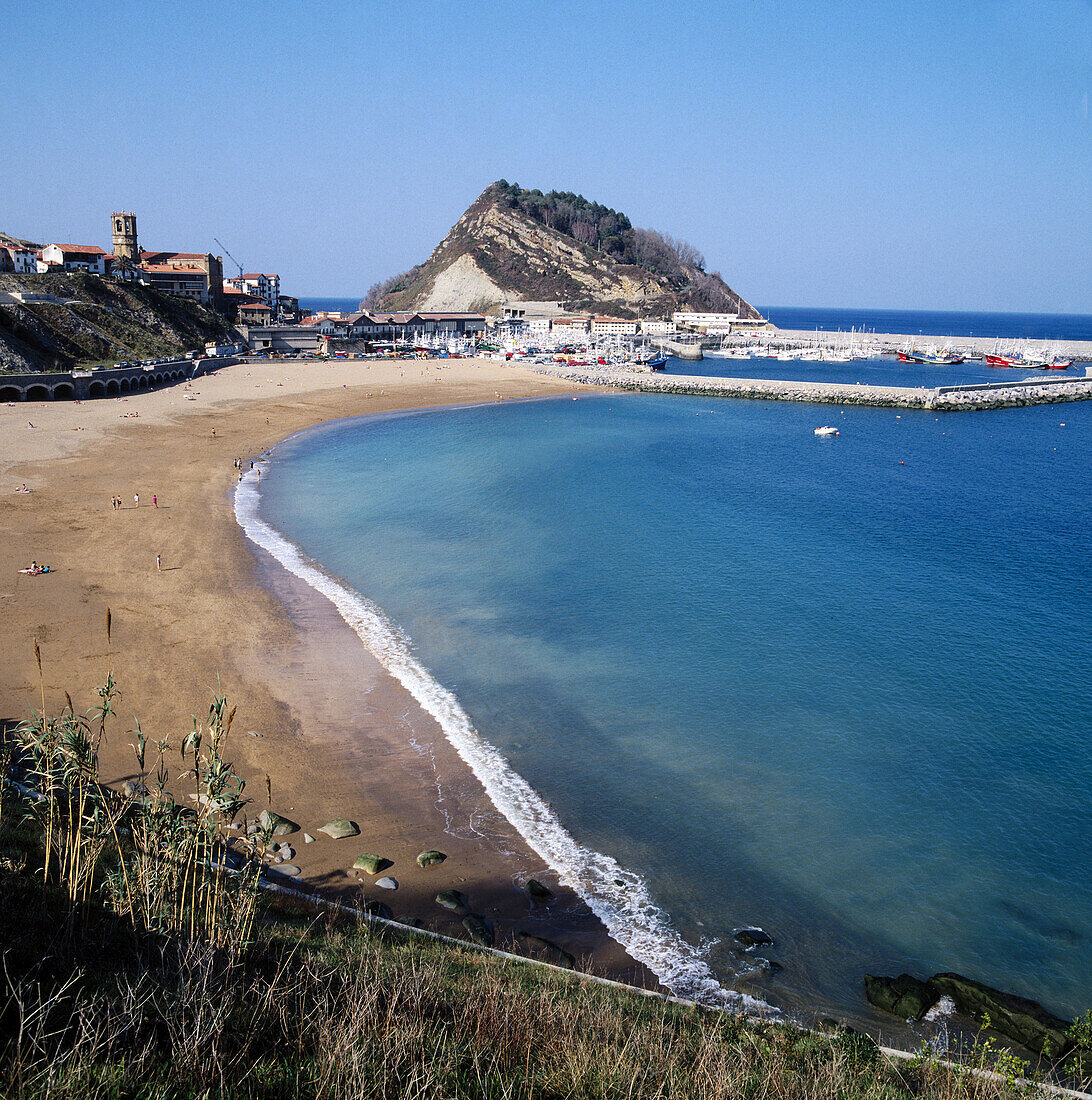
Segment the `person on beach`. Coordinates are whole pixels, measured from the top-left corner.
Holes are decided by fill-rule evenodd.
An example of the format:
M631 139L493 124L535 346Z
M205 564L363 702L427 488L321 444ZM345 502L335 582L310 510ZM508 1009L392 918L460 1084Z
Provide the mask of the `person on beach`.
M157 495L153 493L153 505L157 510L158 506L157 499Z
M134 493L134 506L139 508L139 493Z
M157 572L161 572L161 555L157 554L156 557L156 564Z

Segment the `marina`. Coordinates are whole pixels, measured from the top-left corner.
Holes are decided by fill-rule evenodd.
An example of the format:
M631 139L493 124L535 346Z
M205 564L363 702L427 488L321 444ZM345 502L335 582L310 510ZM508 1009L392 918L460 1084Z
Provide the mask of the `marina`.
M1088 400L1092 398L1092 376L1042 377L995 383L927 387L903 387L826 382L644 373L640 371L539 364L537 370L567 380L631 391L701 396L901 408L937 411L969 411Z

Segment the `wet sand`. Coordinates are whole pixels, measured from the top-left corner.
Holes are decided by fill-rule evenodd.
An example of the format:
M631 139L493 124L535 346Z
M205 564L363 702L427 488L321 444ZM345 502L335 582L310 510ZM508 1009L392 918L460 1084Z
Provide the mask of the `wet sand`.
M249 460L290 434L320 422L352 415L566 393L583 388L496 362L456 360L433 362L271 362L234 365L190 384L120 399L0 406L0 593L5 643L0 682L0 719L18 722L40 703L33 641L41 643L47 710L60 710L67 690L79 709L90 709L96 687L111 668L123 694L102 755L102 775L112 783L136 776L132 731L137 717L150 743L169 738L171 785L184 800L177 745L220 687L237 711L227 755L246 779L252 816L265 806L268 775L273 809L295 820L317 840L305 845L300 832L289 838L305 885L354 903L370 897L441 932L466 937L458 918L434 904L437 891L458 888L496 926L498 945L522 952L515 935L522 929L554 941L598 973L651 986L656 980L618 947L582 901L556 879L487 800L478 782L414 699L386 673L329 604L248 542L233 517L234 458ZM383 891L368 875L348 870L362 851L390 858L398 891ZM317 830L335 816L357 821L361 836L334 841ZM557 899L547 906L532 903L522 885L532 876L549 883ZM447 862L422 871L414 857L428 847L447 852ZM41 577L18 573L34 559L55 570ZM107 651L106 608L112 611L112 646Z

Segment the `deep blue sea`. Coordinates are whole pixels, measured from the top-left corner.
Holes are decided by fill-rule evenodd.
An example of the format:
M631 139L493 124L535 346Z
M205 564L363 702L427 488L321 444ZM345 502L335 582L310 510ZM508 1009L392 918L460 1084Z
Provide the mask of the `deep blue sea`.
M312 573L312 582L353 609L359 631L440 710L453 739L479 739L471 754L491 794L601 913L616 936L682 994L708 995L712 980L791 1009L865 1014L862 974L957 970L1072 1014L1092 1008L1092 590L1089 585L1092 404L950 414L634 394L551 399L343 421L304 433L276 447L261 481L260 515L340 582ZM772 976L733 943L732 931L753 923L774 936ZM814 437L820 423L836 424L838 438Z
M850 331L964 337L1076 340L1092 340L1092 314L1060 314L861 309L845 309L769 306L759 311L779 328L790 330Z
M301 308L309 309L315 312L321 311L334 312L353 312L357 311L364 294L354 297L300 297L299 302Z

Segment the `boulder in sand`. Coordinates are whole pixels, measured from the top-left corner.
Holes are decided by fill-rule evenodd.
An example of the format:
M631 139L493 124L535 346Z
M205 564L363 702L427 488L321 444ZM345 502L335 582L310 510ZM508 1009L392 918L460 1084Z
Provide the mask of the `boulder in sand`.
M396 879L389 876L385 876L376 880L375 885L380 888L388 890L397 890L399 885Z
M419 867L423 868L439 864L445 861L447 857L444 853L436 850L427 850L420 853L417 857L416 861Z
M551 890L537 879L531 878L526 882L526 888L529 895L537 899L544 900L552 899L554 896Z
M267 809L262 811L257 818L261 830L275 837L287 835L297 832L301 828L298 824L285 817Z
M372 853L363 853L354 861L353 868L358 870L362 870L372 875L378 874L381 871L393 865L391 861Z
M462 925L473 941L487 947L493 947L495 940L494 931L491 923L477 914L469 914L462 920Z
M521 930L518 934L518 938L529 948L534 950L544 956L552 963L571 969L575 968L575 958L570 954L548 939Z
M455 889L438 893L435 897L436 904L447 910L463 915L469 914L468 899L460 892Z
M346 818L338 818L329 822L318 830L333 839L342 839L360 834L360 828L356 823Z

